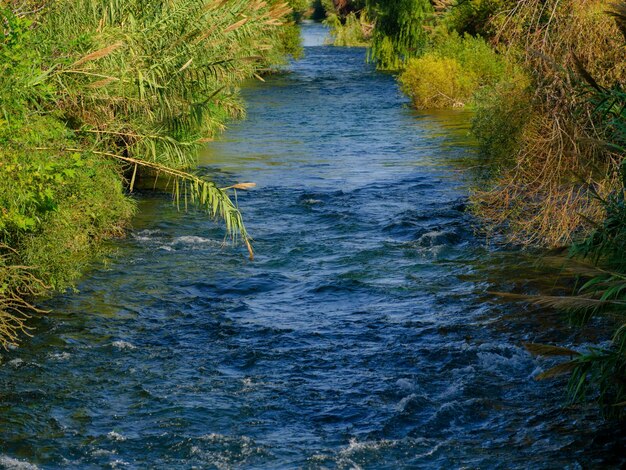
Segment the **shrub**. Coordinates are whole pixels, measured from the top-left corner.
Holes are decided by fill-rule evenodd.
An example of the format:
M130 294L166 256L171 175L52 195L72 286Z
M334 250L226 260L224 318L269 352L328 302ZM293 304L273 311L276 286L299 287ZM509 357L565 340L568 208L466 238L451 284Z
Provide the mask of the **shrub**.
M472 133L478 141L485 166L488 175L495 176L502 168L509 168L515 163L515 156L519 148L525 126L530 119L533 111L529 104L532 98L529 79L520 71L513 71L509 78L498 83L494 86L482 88L474 97L474 108L475 112L472 118Z
M455 33L450 33L436 39L423 56L409 60L400 78L402 88L412 100L415 106L419 108L458 107L473 103L473 97L481 88L494 85L504 77L505 62L484 40L466 35L462 37Z
M104 237L120 233L133 212L134 204L125 194L119 169L112 163L87 152L56 152L54 148L73 148L77 146L70 132L59 121L46 116L32 116L28 122L20 122L0 129L0 207L0 242L13 248L4 254L16 262L30 267L30 271L45 284L58 289L70 287L94 253L98 241ZM23 148L33 149L26 159L23 153Z
M362 12L358 15L352 11L345 18L343 23L337 14L333 13L328 14L324 23L331 28L332 44L336 46L351 47L367 47L371 38L371 26L368 22L366 14Z
M605 13L606 2L594 0L552 0L548 1L526 0L506 19L507 27L501 30L501 41L518 54L519 62L530 78L532 91L527 106L532 109L520 137L518 149L512 153L509 164L492 182L491 189L477 191L474 196L477 210L489 230L502 232L514 243L554 246L568 245L586 235L605 215L605 209L589 188L604 198L619 185L615 164L622 158L617 151L601 144L606 130L592 115L596 105L587 101L582 80L573 72L578 68L585 68L600 86L608 87L626 78L626 63L623 59L623 37L610 16Z
M462 73L462 66L456 59L443 57L432 53L428 53L419 58L409 60L406 68L400 78L400 82L403 90L412 100L416 108L435 108L463 106L464 102L471 97L471 89L468 89L460 79Z

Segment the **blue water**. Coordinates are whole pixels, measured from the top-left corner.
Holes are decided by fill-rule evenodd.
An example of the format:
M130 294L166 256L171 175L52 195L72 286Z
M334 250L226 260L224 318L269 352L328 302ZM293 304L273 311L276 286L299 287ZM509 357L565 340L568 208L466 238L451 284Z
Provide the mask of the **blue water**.
M364 50L322 47L323 28L305 26L306 57L264 83L252 83L244 90L249 119L233 125L221 141L211 144L201 158L206 171L225 183L254 181L258 188L237 195L257 252L256 262L248 262L244 249L224 242L223 232L200 214L177 213L165 196L143 194L131 236L111 244L116 253L107 267L96 266L80 286L80 291L50 300L54 315L32 321L36 336L0 358L0 465L9 468L220 468L617 468L625 462L623 433L617 425L603 422L593 407L563 408L563 382L537 382L532 379L546 365L525 353L521 342L576 339L558 320L518 305L491 303L487 290L510 289L528 268L520 254L496 252L473 234L473 218L464 211L476 153L467 135L468 116L461 112L421 113L410 110L392 75L377 73L366 63Z

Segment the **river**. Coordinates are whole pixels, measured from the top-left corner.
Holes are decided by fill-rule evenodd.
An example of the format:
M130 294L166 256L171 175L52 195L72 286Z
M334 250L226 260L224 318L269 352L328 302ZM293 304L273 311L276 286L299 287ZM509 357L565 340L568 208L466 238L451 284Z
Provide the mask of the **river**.
M237 195L258 255L252 263L243 249L224 242L224 232L200 214L177 212L165 196L143 194L131 236L111 243L115 253L107 267L95 266L80 285L78 291L48 301L55 314L31 322L37 333L17 350L2 353L0 369L0 465L9 468L161 468L165 469L214 468L565 468L618 467L626 461L617 425L603 422L594 407L563 408L563 382L537 382L532 378L547 365L524 352L523 341L569 339L573 333L552 318L521 305L492 302L486 291L513 288L506 276L525 270L521 254L501 254L474 234L472 217L464 211L476 154L468 135L468 115L459 111L424 113L410 110L392 75L378 73L365 61L365 50L320 46L325 30L319 25L304 26L306 56L283 72L244 89L249 118L231 126L220 141L209 145L200 163L223 183L256 181L256 189Z

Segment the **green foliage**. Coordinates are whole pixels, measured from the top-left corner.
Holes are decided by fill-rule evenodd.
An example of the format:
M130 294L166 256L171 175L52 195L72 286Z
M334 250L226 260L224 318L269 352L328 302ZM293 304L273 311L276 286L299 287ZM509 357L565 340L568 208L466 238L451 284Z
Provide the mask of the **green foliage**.
M486 158L487 166L486 170L490 173L497 172L500 168L509 167L514 164L514 157L519 147L522 134L527 123L532 113L532 108L528 105L531 99L529 80L519 71L506 74L506 78L495 85L478 90L473 98L475 111L472 120L472 133L476 138L480 146L482 156Z
M330 26L334 44L340 46L369 46L368 59L375 62L378 69L394 71L401 69L406 61L421 54L429 41L425 23L431 19L434 11L430 0L318 0L315 12L325 11L325 22Z
M25 297L49 290L70 288L98 251L98 240L121 232L135 205L124 193L124 182L131 192L138 170L171 177L174 197L178 204L196 203L214 218L222 220L233 239L240 237L253 256L241 214L228 194L234 189L246 189L247 183L224 189L193 173L197 152L206 140L221 130L226 120L244 115L237 89L241 82L285 60L285 53L300 53L299 34L293 21L297 16L283 0L265 2L196 0L107 2L100 0L60 0L35 9L26 0L0 4L0 265L0 345L14 344L28 310L34 310ZM293 6L304 7L300 0L291 0Z
M34 39L31 29L32 21L18 17L8 8L0 5L0 20L5 26L4 35L0 37L0 97L0 118L4 118L4 124L12 118L21 118L29 107L37 108L41 99L50 98L52 93L51 86L43 83L42 71L39 65L40 53L31 45ZM4 125L0 120L0 128Z
M75 144L70 132L57 120L47 116L32 116L27 122L14 126L5 126L0 133L0 207L0 244L12 247L9 259L30 267L30 272L47 285L61 290L71 286L94 253L99 239L120 232L132 213L134 205L124 194L121 178L115 166L109 161L98 158L87 152L58 152L39 149L43 146L71 147ZM24 156L24 148L30 149L28 157Z
M620 163L619 170L621 177L621 187L613 191L605 198L594 192L595 197L600 201L605 211L605 217L600 223L596 224L594 229L585 240L573 246L572 255L590 259L596 264L600 263L609 264L614 268L624 272L626 267L626 160L622 159ZM589 74L582 70L583 74L590 83L589 99L595 105L595 114L598 125L604 127L606 145L622 155L626 155L626 92L619 83L609 89L599 86Z
M288 4L292 11L292 16L293 20L297 23L301 22L307 13L311 6L311 0L287 0L287 4Z
M619 418L626 418L626 277L618 273L590 267L585 270L585 274L594 273L575 294L569 297L563 296L545 297L541 296L531 299L537 304L562 310L569 312L571 322L578 326L588 325L594 318L602 318L615 326L615 331L609 345L601 347L590 347L584 352L573 351L569 360L558 364L539 375L538 379L547 379L558 375L569 374L568 395L572 403L592 401L596 402L607 416ZM540 345L543 349L539 351L530 347L531 352L544 356L564 355L554 353L554 347Z
M332 44L336 46L349 47L367 47L370 42L371 25L368 23L366 14L362 13L358 15L351 11L342 22L340 18L337 14L333 13L328 14L324 22L330 28L332 39Z
M462 37L455 33L439 37L421 57L409 60L400 78L402 88L412 100L417 108L460 107L472 102L475 94L484 87L494 86L504 78L505 62L484 40L467 35Z
M497 14L504 11L508 4L507 0L465 0L452 3L442 16L440 23L446 27L449 31L455 31L460 34L468 33L473 36L492 37L496 32L497 25L494 21Z
M427 33L423 24L433 15L433 9L429 0L366 0L368 14L375 23L370 54L370 58L376 63L378 68L382 70L399 70L408 59L419 56L427 45Z

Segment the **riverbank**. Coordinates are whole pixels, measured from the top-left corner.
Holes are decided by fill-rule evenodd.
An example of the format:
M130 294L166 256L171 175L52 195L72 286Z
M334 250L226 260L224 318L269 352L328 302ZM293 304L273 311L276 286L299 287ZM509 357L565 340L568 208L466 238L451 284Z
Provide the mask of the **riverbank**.
M285 60L287 54L299 54L299 36L290 7L283 2L157 2L147 6L142 2L112 3L86 0L77 2L59 1L36 8L28 2L15 2L0 8L0 24L4 25L0 41L0 197L0 347L14 346L25 333L24 320L36 310L31 298L72 288L87 266L98 258L102 239L122 235L136 206L131 194L137 177L147 172L167 181L179 206L198 205L211 217L225 223L227 235L243 241L252 254L242 217L226 189L188 172L195 166L198 149L224 129L225 121L243 117L245 111L238 94L238 84Z

